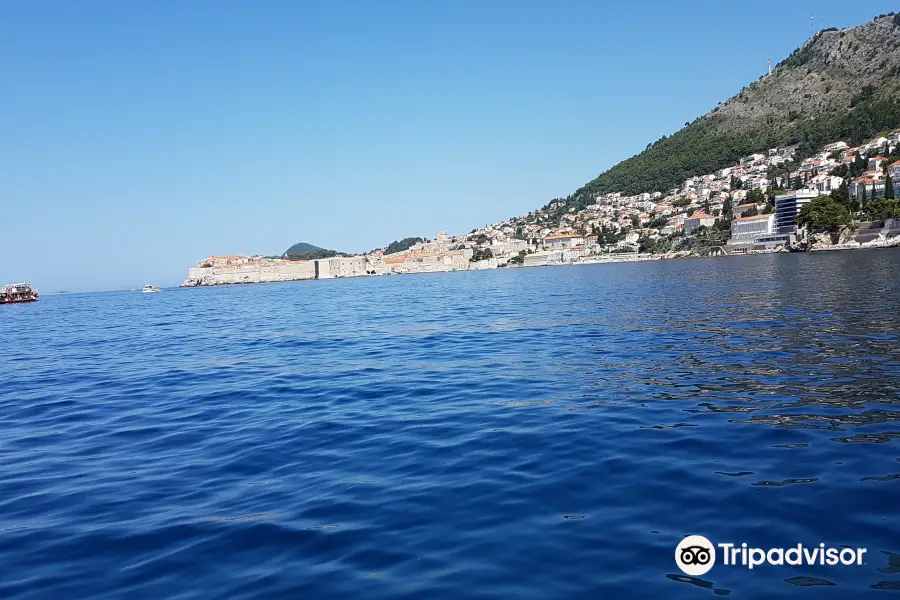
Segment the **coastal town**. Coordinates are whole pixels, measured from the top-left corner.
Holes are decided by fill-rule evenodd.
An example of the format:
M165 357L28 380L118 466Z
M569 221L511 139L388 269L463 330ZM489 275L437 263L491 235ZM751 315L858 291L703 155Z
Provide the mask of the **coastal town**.
M770 149L767 153L746 156L732 166L705 175L687 178L679 187L664 192L646 192L630 196L618 193L596 194L586 206L573 205L559 198L536 211L454 236L440 231L432 239L412 238L364 254L295 260L289 256L273 257L238 255L205 257L190 269L184 287L230 284L557 265L666 259L687 257L891 246L900 245L900 211L895 200L900 194L900 128L855 147L838 140L801 159L797 146ZM804 207L822 198L840 204L852 219L827 233L799 223Z

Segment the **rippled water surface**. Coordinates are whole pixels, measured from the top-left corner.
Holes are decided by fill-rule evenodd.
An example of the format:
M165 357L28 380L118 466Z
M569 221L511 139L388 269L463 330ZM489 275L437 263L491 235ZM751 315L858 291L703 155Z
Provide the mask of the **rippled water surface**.
M340 280L164 291L160 294L108 293L45 297L37 304L0 307L0 468L0 598L671 598L886 597L900 591L900 251L860 251ZM865 564L858 567L717 567L700 579L681 576L673 560L675 545L687 534L763 547L824 544L868 547Z

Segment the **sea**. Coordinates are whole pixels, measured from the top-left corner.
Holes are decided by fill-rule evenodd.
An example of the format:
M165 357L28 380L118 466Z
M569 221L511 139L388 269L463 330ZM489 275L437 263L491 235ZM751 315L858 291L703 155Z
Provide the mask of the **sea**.
M0 306L0 599L354 599L837 598L897 597L900 583L900 250L864 250L326 280L202 288L44 296L38 303ZM688 576L675 564L676 545L688 534L751 548L828 547L866 548L862 565L725 565L720 561L704 576Z

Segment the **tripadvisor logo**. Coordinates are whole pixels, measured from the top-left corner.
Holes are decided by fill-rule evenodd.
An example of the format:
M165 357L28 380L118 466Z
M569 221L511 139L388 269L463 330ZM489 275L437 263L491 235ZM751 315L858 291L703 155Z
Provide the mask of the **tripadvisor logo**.
M681 540L675 549L675 561L681 571L690 576L698 577L710 571L717 561L717 547L722 566L738 566L750 569L766 564L777 566L813 566L862 565L867 548L835 547L826 547L824 543L809 547L800 544L787 548L773 548L767 549L750 547L746 544L722 543L714 544L704 536L692 535Z
M683 572L691 576L700 576L705 574L715 565L716 557L715 546L706 538L696 534L683 538L676 548L675 557L676 563Z

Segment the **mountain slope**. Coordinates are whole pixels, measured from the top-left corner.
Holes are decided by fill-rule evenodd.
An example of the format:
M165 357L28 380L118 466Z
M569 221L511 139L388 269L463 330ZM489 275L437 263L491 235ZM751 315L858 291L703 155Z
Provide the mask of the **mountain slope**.
M285 251L285 255L293 253L301 253L317 251L325 250L325 249L306 242L300 242L293 245Z
M339 254L337 251L325 249L305 242L300 242L293 245L284 252L283 257L292 260L309 260L333 257Z
M845 139L855 144L866 141L881 131L900 125L900 15L890 14L853 28L819 32L773 70L712 111L670 136L665 136L639 154L616 165L587 184L566 200L569 205L586 206L597 193L621 192L630 195L648 191L665 191L676 186L689 177L709 173L733 164L742 156L775 147L800 144L800 154L836 140Z

